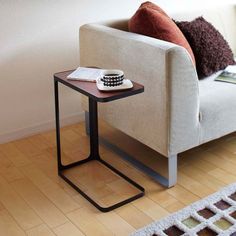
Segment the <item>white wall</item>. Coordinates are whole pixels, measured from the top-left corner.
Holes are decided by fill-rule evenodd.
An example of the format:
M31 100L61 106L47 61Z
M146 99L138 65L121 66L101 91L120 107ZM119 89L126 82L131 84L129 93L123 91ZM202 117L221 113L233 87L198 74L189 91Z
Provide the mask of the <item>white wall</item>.
M76 68L79 64L79 51L78 32L81 24L114 18L130 17L142 1L138 0L67 0L0 0L0 143L4 142L54 127L53 73L56 72ZM61 94L63 98L62 105L62 115L65 123L70 123L82 118L82 112L80 104L80 96L76 93L68 89L62 89ZM193 7L196 2L200 5L199 1L161 0L154 1L169 12L173 12L183 7ZM210 3L216 3L216 1L207 1Z

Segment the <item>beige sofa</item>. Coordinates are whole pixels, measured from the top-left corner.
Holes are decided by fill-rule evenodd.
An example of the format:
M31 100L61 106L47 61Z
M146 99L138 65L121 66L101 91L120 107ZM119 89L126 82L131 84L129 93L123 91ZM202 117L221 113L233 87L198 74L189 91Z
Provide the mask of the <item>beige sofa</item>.
M159 178L162 183L170 187L176 183L177 177L177 154L209 141L220 137L236 130L236 85L214 81L214 75L201 81L198 80L197 73L188 53L184 48L174 44L149 37L128 32L127 25L128 19L117 21L83 25L80 30L80 66L95 66L103 68L118 68L123 70L127 78L143 84L146 91L140 95L106 104L100 107L100 115L110 124L169 158L169 176L166 182ZM235 53L236 47L236 18L235 5L226 5L216 8L200 10L192 12L181 12L171 16L177 20L191 20L201 15L215 26L224 36Z

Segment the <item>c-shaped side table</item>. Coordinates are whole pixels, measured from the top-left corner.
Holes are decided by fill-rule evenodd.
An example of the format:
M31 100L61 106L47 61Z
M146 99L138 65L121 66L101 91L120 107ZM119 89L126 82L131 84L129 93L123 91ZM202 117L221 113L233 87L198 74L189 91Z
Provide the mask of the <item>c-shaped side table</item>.
M100 92L97 88L95 83L79 81L68 80L67 77L73 70L54 74L55 105L56 132L57 150L58 171L58 175L63 179L78 192L98 209L103 212L107 212L117 208L143 196L145 192L144 188L135 182L105 161L100 158L99 151L98 124L97 106L97 102L108 102L137 94L144 92L144 87L137 83L133 82L133 88L128 90L119 91L113 92ZM87 96L89 100L89 118L90 140L90 155L86 159L75 162L67 165L63 165L61 158L60 126L59 107L59 103L58 84L59 82L70 88ZM83 164L94 160L99 162L104 165L118 175L124 179L132 185L139 190L139 193L127 199L117 203L108 207L103 207L97 203L94 199L87 194L67 177L65 176L64 171Z

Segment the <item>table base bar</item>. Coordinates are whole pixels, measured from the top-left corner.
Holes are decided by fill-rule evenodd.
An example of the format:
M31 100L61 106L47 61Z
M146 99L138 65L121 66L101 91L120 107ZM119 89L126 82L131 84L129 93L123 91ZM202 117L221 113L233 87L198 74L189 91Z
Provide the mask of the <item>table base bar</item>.
M122 206L135 200L143 196L144 196L145 191L143 187L138 184L125 175L105 161L101 159L93 159L89 157L89 158L73 163L67 165L63 165L59 171L59 176L64 180L73 188L77 191L86 199L98 209L103 212L108 212ZM97 161L101 163L102 164L121 177L140 191L139 193L115 204L107 207L104 207L100 205L79 187L74 183L64 174L64 170L67 170L77 166L79 166L86 163L92 161Z

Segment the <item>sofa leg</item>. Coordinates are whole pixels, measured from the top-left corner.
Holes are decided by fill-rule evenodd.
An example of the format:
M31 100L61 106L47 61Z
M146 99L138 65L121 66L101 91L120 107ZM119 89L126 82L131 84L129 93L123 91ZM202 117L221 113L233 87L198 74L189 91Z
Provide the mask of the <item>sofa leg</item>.
M174 186L177 182L177 155L170 155L168 158L168 178L164 177L155 171L151 168L145 165L121 149L104 138L103 137L99 137L100 142L117 154L118 154L118 156L132 164L135 167L143 172L162 185L169 188ZM86 134L88 135L90 134L89 127L89 114L86 110L85 113L85 122Z
M177 155L170 155L168 158L168 187L173 187L177 182Z

